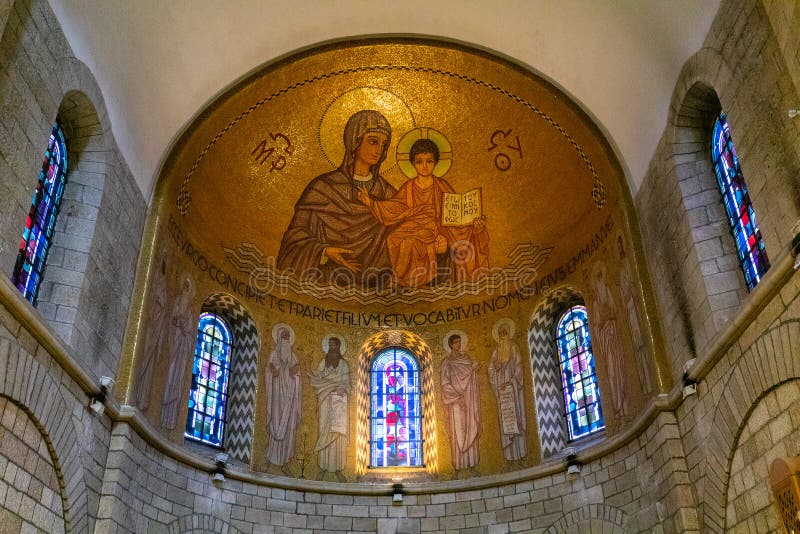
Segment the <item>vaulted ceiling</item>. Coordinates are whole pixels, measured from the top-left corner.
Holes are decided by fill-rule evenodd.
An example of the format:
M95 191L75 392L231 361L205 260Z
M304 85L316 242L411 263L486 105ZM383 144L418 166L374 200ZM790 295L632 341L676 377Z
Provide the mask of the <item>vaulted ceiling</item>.
M641 181L663 131L675 81L685 61L701 47L719 5L719 0L502 0L497 2L462 0L388 2L381 0L341 0L337 3L282 0L170 0L50 0L77 57L90 67L101 87L117 141L143 193L149 198L162 162L173 142L207 104L239 78L268 62L322 42L371 35L423 35L470 44L509 58L554 82L575 99L596 121L617 151L634 192Z

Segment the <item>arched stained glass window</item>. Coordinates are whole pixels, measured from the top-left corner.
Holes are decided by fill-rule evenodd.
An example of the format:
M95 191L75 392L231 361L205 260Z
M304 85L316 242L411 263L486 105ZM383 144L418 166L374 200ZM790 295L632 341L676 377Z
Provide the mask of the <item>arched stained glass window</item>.
M556 340L561 372L563 394L565 405L565 416L569 433L569 439L573 440L603 429L604 423L595 368L595 362L591 346L587 312L584 306L577 305L571 307L561 316L556 329Z
M63 131L56 122L53 127L45 154L31 206L28 214L12 276L12 282L30 303L36 304L40 285L44 273L47 257L54 231L65 184L66 184L67 156L66 144Z
M748 290L753 290L770 266L765 247L757 222L729 129L725 114L721 112L715 121L712 139L712 158L718 183L727 215L730 229L734 237L742 270Z
M400 348L390 348L379 353L373 361L371 368L371 396L370 431L371 467L411 466L423 466L422 415L420 401L421 397L419 368L416 358L409 352Z
M199 318L197 340L193 366L191 387L189 397L185 437L218 447L223 445L228 383L232 348L232 338L230 329L223 319L214 313L204 312Z

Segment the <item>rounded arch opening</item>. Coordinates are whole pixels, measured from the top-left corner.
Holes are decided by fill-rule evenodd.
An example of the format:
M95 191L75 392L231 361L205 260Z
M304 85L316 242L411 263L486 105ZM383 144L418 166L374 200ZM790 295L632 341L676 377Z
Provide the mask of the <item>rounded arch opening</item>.
M435 473L438 468L436 431L434 411L432 353L427 343L418 335L409 331L391 330L375 334L366 340L358 354L355 388L357 399L357 444L356 471L358 475L364 475L371 463L370 443L371 437L371 405L370 401L372 367L377 358L387 350L400 349L412 354L419 365L420 410L422 419L421 427L423 444L422 448L424 469L429 473Z

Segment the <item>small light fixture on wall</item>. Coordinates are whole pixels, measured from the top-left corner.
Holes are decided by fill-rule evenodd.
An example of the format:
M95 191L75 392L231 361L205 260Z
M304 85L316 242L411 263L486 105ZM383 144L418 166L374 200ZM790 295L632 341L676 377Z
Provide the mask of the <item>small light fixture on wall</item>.
M210 480L215 487L220 488L225 480L225 472L229 456L225 453L219 453L214 456L215 468L211 473Z
M567 458L567 474L570 479L575 479L579 477L582 469L582 463L580 462L575 454L570 454Z
M682 398L685 399L691 396L696 394L697 390L697 382L690 378L687 371L687 373L684 373L682 381L683 384L682 389Z
M115 382L113 378L106 376L102 376L100 379L100 393L90 396L89 408L99 415L103 414L105 410L105 403L108 395L110 394Z
M794 118L800 115L800 109L790 109L789 108L788 113L789 118Z
M403 501L403 485L400 483L396 483L392 485L393 490L392 501L393 505L402 505Z
M89 408L94 411L98 415L103 415L105 408L104 404L105 402L105 394L101 392L100 394L90 397Z
M697 382L691 378L689 374L697 358L692 358L684 363L683 367L684 371L682 378L682 398L685 399L690 396L696 394L697 390Z

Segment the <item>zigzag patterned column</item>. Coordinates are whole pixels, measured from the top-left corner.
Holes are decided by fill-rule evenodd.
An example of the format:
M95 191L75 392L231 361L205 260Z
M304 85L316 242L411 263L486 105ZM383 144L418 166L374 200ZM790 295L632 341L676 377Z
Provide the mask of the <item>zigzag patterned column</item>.
M563 449L567 441L567 434L564 421L564 405L560 372L555 343L555 323L559 314L570 305L581 300L576 291L570 288L559 288L551 293L545 302L540 305L534 314L529 330L528 342L530 350L535 402L542 455L544 459Z
M257 328L246 309L234 298L226 294L215 294L208 298L203 307L203 311L213 311L225 319L233 331L234 344L233 359L231 363L231 376L228 389L225 440L225 449L231 457L244 463L250 463L251 446L253 433L256 390L258 377L257 368L260 340Z

